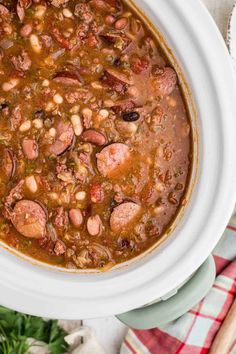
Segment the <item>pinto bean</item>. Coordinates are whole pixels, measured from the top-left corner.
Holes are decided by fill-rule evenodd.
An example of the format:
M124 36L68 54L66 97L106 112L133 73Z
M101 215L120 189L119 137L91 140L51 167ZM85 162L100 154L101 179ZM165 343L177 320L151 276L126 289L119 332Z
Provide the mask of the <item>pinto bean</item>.
M176 86L177 82L177 76L175 70L170 67L167 67L163 69L160 74L157 75L154 80L154 86L157 91L160 95L167 96L171 94L174 90Z
M106 144L107 140L104 134L102 134L102 133L92 129L90 129L83 132L82 137L85 141L89 142L95 145L101 146Z
M126 27L128 23L128 19L126 17L122 17L124 18L121 18L115 22L115 27L117 30L121 30L125 28Z
M69 214L69 218L71 222L73 225L74 226L78 228L79 227L83 224L83 216L81 210L77 208L78 209L70 209Z
M71 145L73 141L74 137L74 131L72 126L71 123L67 122L60 121L56 126L55 129L56 129L56 133L55 142L51 145L49 146L48 150L49 154L53 154L58 156L64 153Z
M122 143L114 143L102 149L101 153L96 154L97 160L97 167L100 173L105 177L110 176L120 168L118 167L122 167L129 158L130 156L130 152L128 146Z
M90 216L87 221L87 229L88 231L91 236L97 236L101 234L102 230L102 222L99 215L93 215L95 216Z
M46 219L47 219L46 214L43 208L37 203L33 201L29 200L22 200L17 202L14 208L12 213L11 220L14 226L19 233L26 237L35 238L39 238L43 237L45 233Z
M20 31L21 36L23 37L27 37L31 34L33 29L32 24L28 23L30 24L27 24L23 25Z
M2 168L4 172L5 176L6 174L7 179L10 179L14 175L16 167L16 160L14 154L12 150L8 148L5 148L3 152Z
M125 202L121 204L114 208L110 218L110 226L113 232L120 232L121 230L125 228L140 215L141 211L141 206L133 202Z
M23 151L26 157L30 160L32 160L37 159L38 155L38 146L37 142L33 139L25 138L22 143L22 145Z

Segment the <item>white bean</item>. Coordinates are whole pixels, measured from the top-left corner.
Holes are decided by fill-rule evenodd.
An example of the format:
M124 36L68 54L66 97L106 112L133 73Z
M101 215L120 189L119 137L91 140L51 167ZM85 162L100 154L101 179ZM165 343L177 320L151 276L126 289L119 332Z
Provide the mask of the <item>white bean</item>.
M38 189L38 186L35 178L32 174L31 176L27 176L25 179L25 184L27 188L28 188L31 193L36 193Z
M88 108L84 108L82 111L82 114L84 118L91 119L92 117L92 110Z
M17 78L13 78L11 79L7 82L4 82L2 85L2 90L6 92L9 91L19 84L19 81L21 81Z
M64 8L62 12L64 16L64 17L69 18L71 18L73 15L71 11L67 8L65 8L65 10Z
M56 129L52 127L53 128L50 128L48 133L50 137L53 137L53 139L56 135Z
M83 128L80 116L76 114L71 116L71 121L74 131L74 132L76 136L80 136L83 130Z
M41 129L43 126L43 121L40 119L37 118L32 121L33 125L36 129Z
M48 87L50 83L49 80L45 79L44 81L43 79L42 86L44 87Z
M28 131L31 127L31 121L29 120L27 120L21 124L19 128L20 132L24 132Z
M42 47L40 43L37 35L33 34L30 35L30 40L31 46L34 51L34 52L39 53L41 52Z
M39 6L36 6L35 10L34 17L38 19L42 19L44 16L46 11L46 7L42 5L37 5Z
M86 197L86 192L84 191L80 191L75 194L75 198L77 201L81 201L85 199Z
M63 103L63 97L59 94L58 93L53 96L53 100L56 104L60 104Z
M99 111L99 116L105 119L106 117L107 119L109 115L109 111L105 109L103 109Z

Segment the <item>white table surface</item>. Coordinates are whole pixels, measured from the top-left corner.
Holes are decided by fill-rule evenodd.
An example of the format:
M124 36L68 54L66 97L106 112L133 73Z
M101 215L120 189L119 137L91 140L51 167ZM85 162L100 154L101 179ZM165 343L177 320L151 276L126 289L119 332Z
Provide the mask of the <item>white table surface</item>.
M123 325L114 317L108 317L106 318L90 320L83 320L82 323L91 327L96 331L97 337L99 341L103 346L107 354L118 354L121 343L127 330L127 328ZM235 0L202 0L208 8L218 25L225 38L227 29L227 24L229 17L231 11ZM189 1L187 0L178 0L181 1ZM95 354L94 352L90 354Z

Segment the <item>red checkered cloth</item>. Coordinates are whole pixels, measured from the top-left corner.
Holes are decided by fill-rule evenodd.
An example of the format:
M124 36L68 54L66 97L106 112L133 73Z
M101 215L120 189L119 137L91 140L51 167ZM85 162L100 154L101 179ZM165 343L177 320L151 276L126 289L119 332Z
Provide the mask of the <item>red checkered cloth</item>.
M221 240L213 252L217 270L217 277L212 289L208 294L200 303L187 313L180 318L164 326L150 330L135 330L129 329L121 348L121 354L204 354L208 352L214 338L229 310L236 295L236 215L231 220ZM230 353L236 354L236 332L235 334L235 340L231 348Z

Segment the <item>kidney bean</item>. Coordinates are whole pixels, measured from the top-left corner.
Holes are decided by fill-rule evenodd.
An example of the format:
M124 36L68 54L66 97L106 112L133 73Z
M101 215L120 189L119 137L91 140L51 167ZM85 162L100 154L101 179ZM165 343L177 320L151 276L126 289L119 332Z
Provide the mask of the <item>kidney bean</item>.
M101 146L106 144L107 140L104 134L102 134L102 133L92 129L86 130L88 131L83 132L82 136L84 140L91 143L95 145Z

